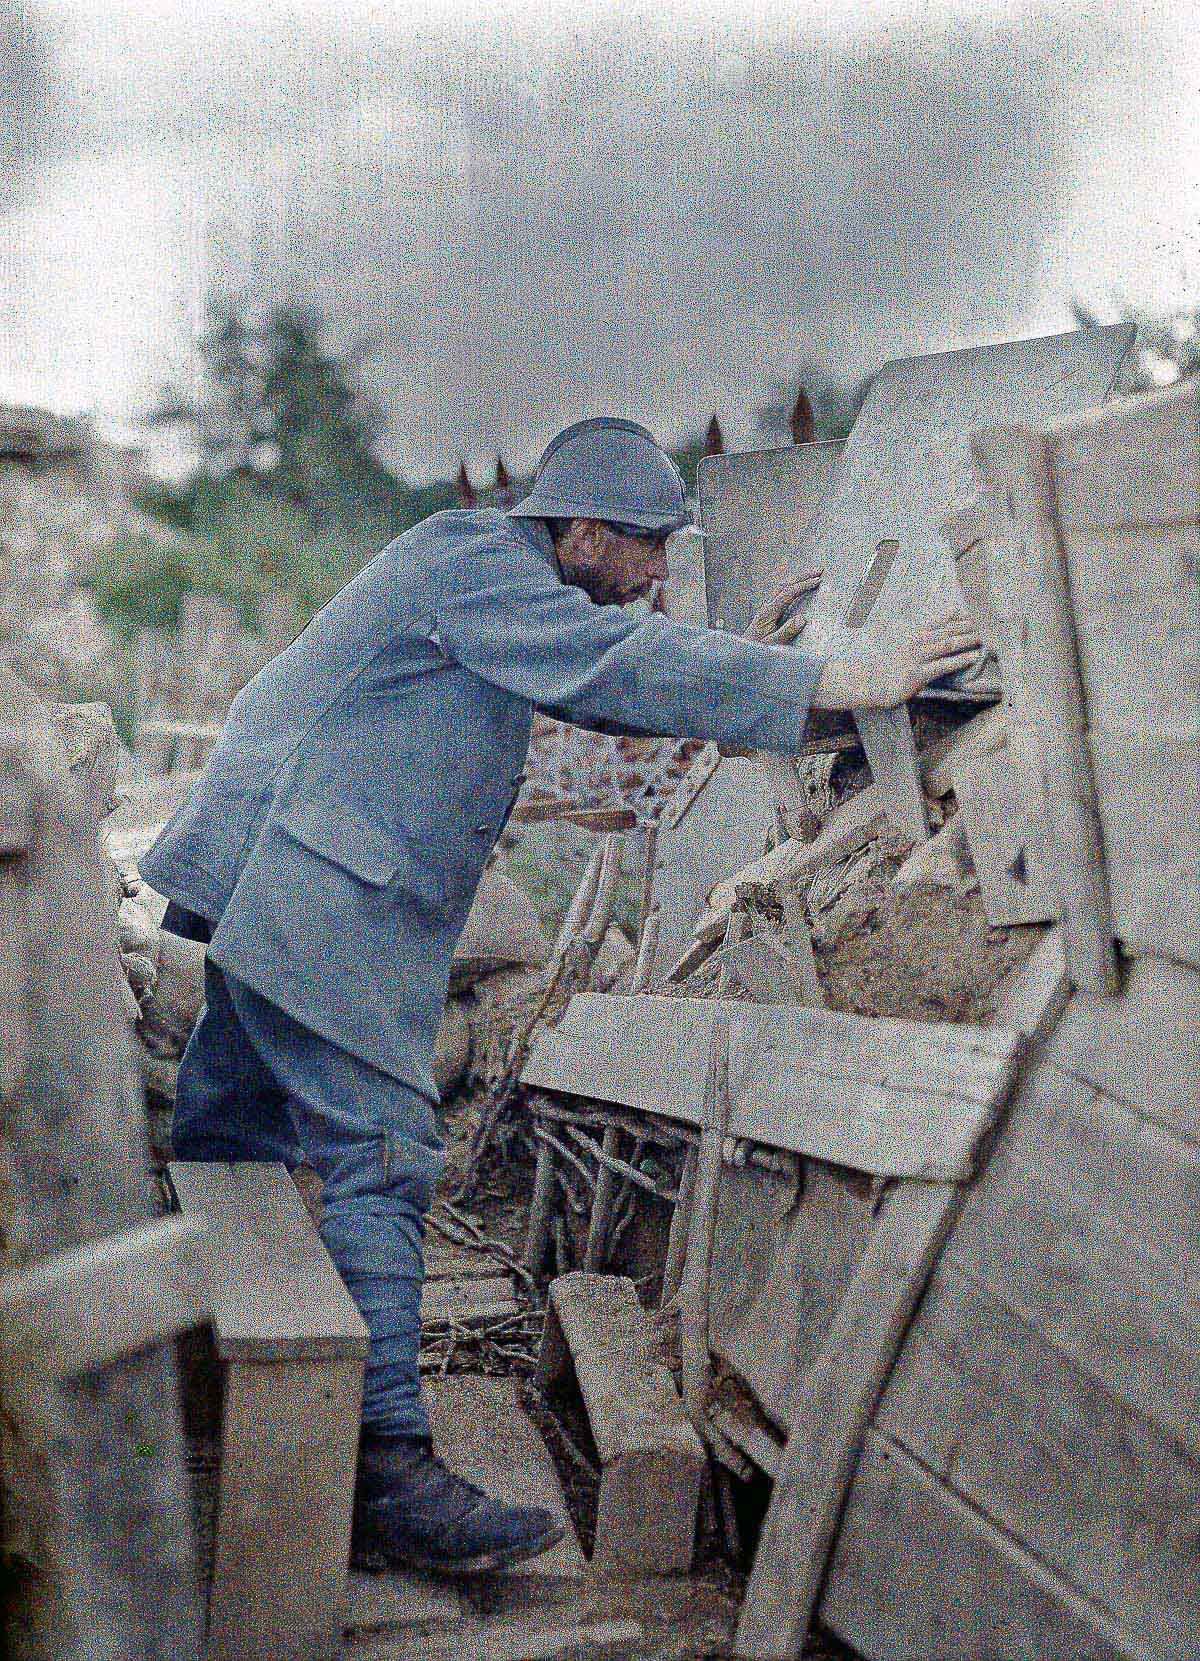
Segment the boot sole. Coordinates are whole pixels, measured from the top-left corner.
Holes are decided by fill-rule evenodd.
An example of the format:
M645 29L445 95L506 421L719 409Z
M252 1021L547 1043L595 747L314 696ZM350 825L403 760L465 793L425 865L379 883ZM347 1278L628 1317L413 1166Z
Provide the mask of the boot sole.
M472 1558L446 1559L415 1551L393 1556L377 1548L352 1548L350 1568L368 1572L380 1572L392 1569L404 1569L443 1575L475 1574L498 1571L541 1555L556 1545L565 1537L565 1525L557 1524L532 1542L480 1554Z

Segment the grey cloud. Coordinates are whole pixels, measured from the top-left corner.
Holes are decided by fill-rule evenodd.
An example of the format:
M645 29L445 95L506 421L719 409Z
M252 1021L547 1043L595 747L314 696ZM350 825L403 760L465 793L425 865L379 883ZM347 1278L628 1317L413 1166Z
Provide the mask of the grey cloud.
M1120 29L1093 6L1000 24L952 22L844 41L818 33L640 37L614 25L558 40L515 35L455 39L380 27L284 27L212 40L195 21L141 52L157 68L119 96L121 65L96 60L79 142L101 142L110 119L129 143L169 139L183 155L216 143L229 176L208 180L206 196L221 209L210 258L221 286L265 303L285 296L318 304L343 332L373 339L372 383L392 414L394 454L417 472L500 448L526 462L557 424L598 409L621 409L681 437L715 409L749 411L802 360L822 359L848 380L889 356L1010 333L1031 297L1045 243L1061 225L1068 196L1073 107L1104 55L1125 51Z
M44 143L46 110L51 68L50 48L47 34L37 14L20 0L0 0L0 214L10 209L19 198Z

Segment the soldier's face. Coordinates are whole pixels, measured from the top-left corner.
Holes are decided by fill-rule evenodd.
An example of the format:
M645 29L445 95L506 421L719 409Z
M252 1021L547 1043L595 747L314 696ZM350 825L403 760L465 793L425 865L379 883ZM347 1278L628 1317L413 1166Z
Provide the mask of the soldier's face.
M649 595L655 584L664 582L668 574L664 537L620 534L611 526L597 520L574 520L566 535L559 541L556 551L564 579L580 587L598 604L623 604Z

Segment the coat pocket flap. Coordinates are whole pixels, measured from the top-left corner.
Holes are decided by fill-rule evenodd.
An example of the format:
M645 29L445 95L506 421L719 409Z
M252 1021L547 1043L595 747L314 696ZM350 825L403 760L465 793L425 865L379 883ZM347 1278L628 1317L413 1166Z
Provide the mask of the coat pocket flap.
M277 824L292 840L372 887L384 887L390 884L409 857L402 841L369 821L358 818L329 803L297 800L284 807L278 815Z

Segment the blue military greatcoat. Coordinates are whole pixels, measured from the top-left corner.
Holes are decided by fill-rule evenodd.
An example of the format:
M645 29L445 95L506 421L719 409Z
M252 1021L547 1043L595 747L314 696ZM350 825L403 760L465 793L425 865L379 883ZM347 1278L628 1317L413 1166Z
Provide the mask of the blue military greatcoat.
M734 747L796 752L821 662L797 650L768 647L633 609L598 605L560 576L544 524L484 510L443 512L388 544L238 696L205 773L141 865L151 886L214 924L210 960L312 1030L431 1098L436 1096L431 1065L454 950L485 862L518 795L535 709L581 725L634 733L712 739Z

